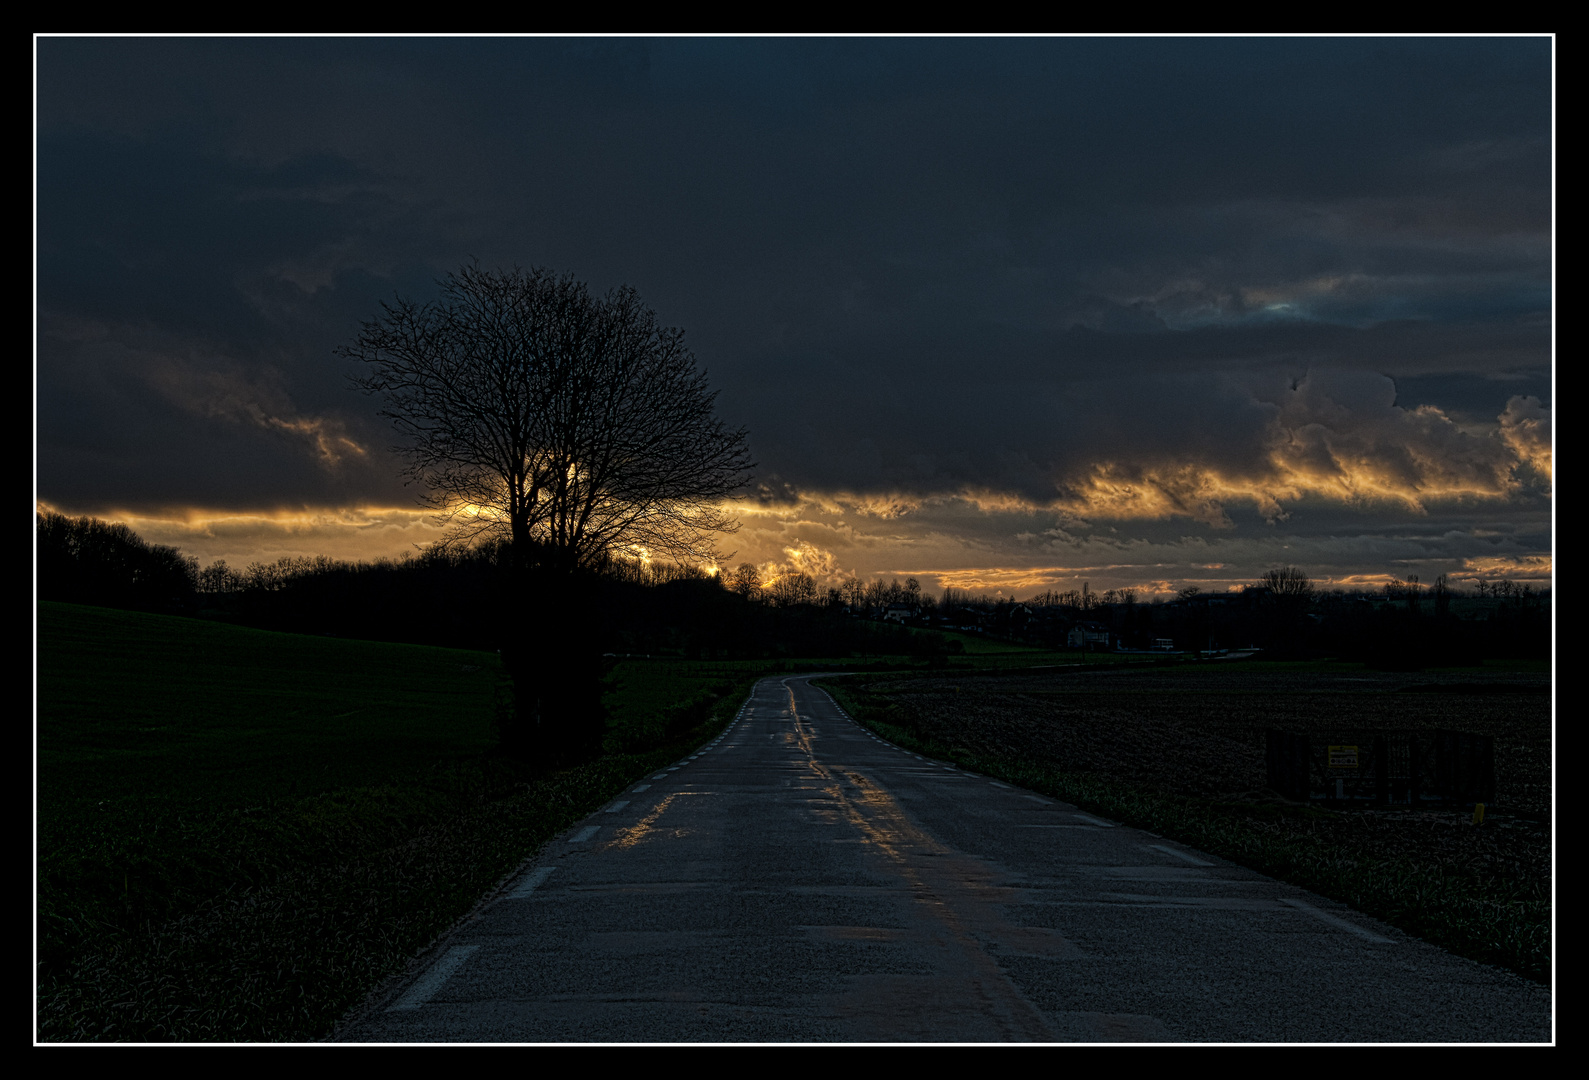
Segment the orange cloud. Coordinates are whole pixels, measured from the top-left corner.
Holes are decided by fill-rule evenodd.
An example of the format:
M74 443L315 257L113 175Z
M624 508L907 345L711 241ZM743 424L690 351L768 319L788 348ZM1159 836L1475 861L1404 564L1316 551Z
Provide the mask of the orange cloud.
M173 404L194 415L220 419L284 433L302 441L326 469L335 469L348 455L364 457L368 450L348 435L341 420L301 414L284 391L269 376L251 377L237 365L216 369L214 359L202 364L167 355L156 355L144 368L143 377Z
M1548 487L1552 483L1553 471L1551 424L1551 410L1542 406L1538 398L1513 396L1499 419L1499 436L1513 451L1522 467L1537 474Z
M353 561L387 558L430 545L442 537L444 530L435 524L433 513L424 509L363 506L285 509L240 512L193 507L138 511L103 508L92 510L92 516L124 524L150 543L175 546L205 564L220 558L239 566L252 561L271 561L279 557L323 555ZM76 515L83 512L39 502L38 509Z
M1553 557L1549 555L1527 555L1523 556L1498 556L1463 559L1462 577L1469 580L1486 579L1549 580L1553 575Z

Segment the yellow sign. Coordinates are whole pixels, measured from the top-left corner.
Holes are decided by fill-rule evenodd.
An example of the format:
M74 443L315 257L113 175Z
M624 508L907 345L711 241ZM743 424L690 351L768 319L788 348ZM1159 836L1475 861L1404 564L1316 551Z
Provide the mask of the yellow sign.
M1328 749L1328 768L1356 769L1359 765L1358 745L1330 745Z

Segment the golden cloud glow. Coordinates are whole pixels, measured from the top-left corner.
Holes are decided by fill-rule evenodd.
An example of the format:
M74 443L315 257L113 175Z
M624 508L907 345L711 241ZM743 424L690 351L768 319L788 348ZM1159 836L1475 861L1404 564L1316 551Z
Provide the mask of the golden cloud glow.
M263 416L259 419L264 425L295 434L307 440L314 448L322 464L332 468L339 464L345 455L365 456L367 452L365 448L342 432L340 426L324 418L304 417L288 420L273 416Z
M1499 436L1514 452L1522 465L1538 474L1548 487L1553 482L1553 467L1551 429L1551 410L1543 407L1537 398L1513 396L1500 417Z
M794 511L801 510L841 517L849 515L886 520L901 518L921 509L928 499L903 493L861 494L845 491L827 492L791 490L778 500L750 498L731 500L724 506L738 517L785 517Z
M1420 515L1437 503L1503 502L1531 491L1548 495L1551 475L1550 412L1534 398L1513 398L1490 435L1465 432L1437 407L1404 409L1393 406L1394 385L1381 379L1387 399L1338 404L1331 394L1365 396L1363 385L1332 385L1322 380L1304 381L1287 401L1276 407L1259 457L1238 467L1215 465L1194 459L1165 462L1102 459L1056 477L1052 498L974 486L927 494L787 491L779 504L747 499L726 504L724 510L746 521L770 518L785 523L793 513L895 521L934 507L960 505L980 513L1060 512L1087 520L1166 520L1182 516L1221 529L1233 527L1227 507L1250 505L1271 523L1287 520L1287 506L1309 498L1355 507L1389 506Z
M1553 576L1553 558L1549 555L1527 555L1472 558L1464 559L1462 577L1470 580L1485 579L1548 580Z
M797 539L794 546L783 548L787 563L793 571L806 573L818 578L824 578L838 573L837 560L832 553L805 541Z
M143 377L173 404L192 414L281 432L304 442L325 469L335 469L347 456L366 457L368 450L348 435L341 421L330 417L309 416L299 413L286 393L268 376L250 376L239 364L217 369L211 365L221 362L211 357L201 361L164 353L154 353L143 370Z
M1076 570L1064 567L1004 568L991 567L918 572L909 576L929 576L936 579L940 587L976 592L987 591L1036 591L1051 588L1068 588Z
M440 540L444 531L436 526L433 512L424 509L362 506L233 511L192 507L139 511L99 508L88 510L58 507L38 500L37 509L75 515L87 513L106 521L125 524L149 543L175 546L204 564L220 558L235 566L282 557L323 555L352 561L394 557Z
M1267 426L1255 429L1246 460L1195 453L1174 461L1100 457L1082 465L1055 466L1052 490L1011 490L965 485L916 493L799 490L788 484L721 505L722 514L742 524L729 565L755 564L767 586L793 573L810 574L822 588L852 576L916 576L926 586L1025 594L1050 589L1134 587L1144 594L1172 593L1187 583L1214 589L1253 580L1268 566L1294 563L1317 568L1321 586L1373 587L1394 579L1393 566L1420 566L1425 577L1548 579L1553 571L1549 554L1473 558L1466 553L1493 549L1490 543L1448 546L1449 560L1438 567L1429 549L1394 537L1319 536L1295 552L1275 529L1260 535L1237 529L1230 510L1249 506L1276 524L1299 502L1418 515L1442 503L1538 518L1547 512L1552 466L1550 411L1534 398L1514 397L1490 429L1462 429L1437 408L1397 408L1390 379L1333 375L1304 379L1267 406ZM236 565L306 554L353 560L393 557L434 543L445 534L426 509L364 506L230 512L198 507L133 511L102 507L57 509L124 522L151 542L173 545L206 563L220 557ZM362 449L321 420L247 411L236 413L311 443L328 468ZM1132 531L1126 522L1166 522L1178 519L1199 521L1224 535L1169 538L1163 529ZM466 505L460 512L485 521L493 511ZM1011 516L1049 515L1052 525L1011 520ZM1084 564L1018 566L1028 558ZM216 400L242 401L206 384ZM901 564L944 569L894 571Z

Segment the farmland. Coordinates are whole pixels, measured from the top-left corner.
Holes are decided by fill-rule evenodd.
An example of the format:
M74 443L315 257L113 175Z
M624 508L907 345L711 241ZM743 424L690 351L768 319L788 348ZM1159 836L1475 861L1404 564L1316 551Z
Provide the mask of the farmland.
M1467 954L1540 978L1548 971L1551 864L1551 707L1549 676L1543 665L1411 674L1379 673L1357 665L1248 663L1137 669L849 679L830 684L854 716L907 745L1098 809L1340 899ZM1288 803L1265 789L1264 730L1271 727L1294 731L1446 728L1494 736L1498 795L1483 826L1474 827L1467 810L1332 810Z

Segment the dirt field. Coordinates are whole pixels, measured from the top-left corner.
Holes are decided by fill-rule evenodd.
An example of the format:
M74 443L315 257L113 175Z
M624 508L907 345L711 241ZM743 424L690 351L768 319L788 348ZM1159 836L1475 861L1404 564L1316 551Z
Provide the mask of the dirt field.
M1548 675L1486 672L1391 674L1354 667L1266 670L1260 665L1209 667L917 678L872 686L921 737L975 754L1047 763L1068 772L1092 773L1167 793L1258 804L1280 800L1266 789L1264 731L1270 727L1296 731L1425 729L1444 728L1494 736L1498 792L1483 829L1474 829L1467 812L1390 810L1320 814L1305 827L1338 841L1355 859L1396 852L1448 873L1498 878L1535 895L1548 888L1550 871L1551 709Z

